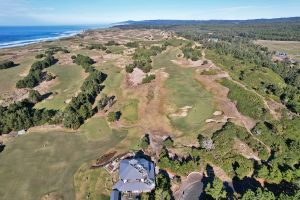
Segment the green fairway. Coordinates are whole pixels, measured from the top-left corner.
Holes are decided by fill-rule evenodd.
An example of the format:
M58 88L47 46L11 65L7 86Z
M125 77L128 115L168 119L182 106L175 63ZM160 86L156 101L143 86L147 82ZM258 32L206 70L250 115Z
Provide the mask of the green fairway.
M64 199L75 199L73 183L75 173L82 163L92 160L101 155L108 150L116 145L126 137L126 133L122 133L113 131L108 132L98 137L102 141L89 141L85 135L81 133L69 133L58 131L51 131L43 133L32 133L16 138L8 144L4 151L0 155L0 195L2 200L19 199L26 200L39 199L44 195L50 192L57 192L63 195Z
M94 117L88 120L85 124L80 127L80 131L84 133L86 133L85 134L89 140L97 141L105 139L105 136L109 134L109 135L112 134L112 130L109 127L105 118L103 117L94 116Z
M74 65L55 65L51 67L46 70L56 75L58 79L59 83L50 89L51 90L48 91L53 93L53 97L47 99L36 105L37 108L58 109L64 109L66 105L65 101L72 98L75 94L79 91L84 79L83 75L84 71L80 66Z
M166 80L165 87L169 90L168 101L176 105L177 109L187 106L191 106L192 108L188 113L187 117L183 117L176 119L172 119L171 122L174 127L186 132L189 132L200 129L204 124L205 120L212 116L213 111L214 113L214 108L212 104L212 95L201 86L199 82L198 83L194 77L195 73L195 69L191 68L184 68L177 65L171 62L171 60L176 59L176 55L181 52L177 49L172 49L160 55L159 55L154 58L154 68L156 69L164 67L166 68L166 72L171 76Z
M172 48L163 53L158 55L153 58L153 68L156 69L168 67L172 68L174 65L171 61L171 60L175 60L177 58L176 56L182 52L180 50L176 48Z

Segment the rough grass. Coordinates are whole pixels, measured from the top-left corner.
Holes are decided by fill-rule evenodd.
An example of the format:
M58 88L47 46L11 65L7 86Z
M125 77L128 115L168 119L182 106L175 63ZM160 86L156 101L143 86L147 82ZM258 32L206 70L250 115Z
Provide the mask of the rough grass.
M47 69L49 72L56 75L59 82L59 83L51 88L50 88L49 92L53 92L53 98L51 98L47 99L36 105L37 108L58 109L62 110L68 105L64 102L69 99L70 99L76 95L76 92L79 92L82 84L84 80L84 71L81 66L73 65L55 65Z
M1 84L0 85L0 93L6 93L11 91L15 88L17 81L23 79L21 78L24 78L19 75L23 73L29 71L30 68L33 61L34 60L29 59L22 61L20 65L10 68L1 70L0 75Z
M89 141L85 135L79 132L75 133L70 133L59 131L48 131L50 132L38 133L34 132L14 139L12 142L8 143L6 148L0 155L0 179L5 181L0 181L0 194L2 199L21 199L26 200L39 199L44 195L50 192L57 192L63 195L64 199L75 199L75 191L73 185L74 175L78 168L84 163L96 158L115 146L126 137L126 133L121 134L116 132L107 133L101 137L101 141Z
M201 71L201 75L215 75L219 74L220 71L219 70L209 69L211 70L206 70L202 72Z
M219 82L230 90L228 96L231 100L236 102L238 110L244 115L248 116L254 119L258 119L263 120L268 119L270 118L270 114L266 108L265 108L263 100L257 95L255 93L246 90L240 86L227 79L223 79Z
M171 62L171 60L176 59L176 55L181 52L177 49L173 48L172 49L162 54L155 57L153 63L155 69L163 68L164 66L166 72L169 74L169 78L165 81L165 86L169 92L167 96L168 101L175 105L178 109L185 106L191 106L192 108L186 117L175 119L171 119L172 125L180 130L185 132L189 132L197 130L201 128L204 124L206 119L212 116L214 109L212 102L212 95L207 91L199 84L194 77L195 73L195 69L189 68L184 68L177 65Z
M109 200L109 197L113 183L111 177L111 176L104 168L90 169L90 163L84 163L79 169L76 173L76 174L74 178L74 182L76 193L76 199L98 200Z
M133 123L137 122L138 118L138 107L139 101L136 99L129 99L124 105L121 111L122 113L122 118L128 123Z
M117 54L123 54L123 52L125 49L125 47L123 46L117 46L113 45L115 46L109 46L107 47L112 53Z

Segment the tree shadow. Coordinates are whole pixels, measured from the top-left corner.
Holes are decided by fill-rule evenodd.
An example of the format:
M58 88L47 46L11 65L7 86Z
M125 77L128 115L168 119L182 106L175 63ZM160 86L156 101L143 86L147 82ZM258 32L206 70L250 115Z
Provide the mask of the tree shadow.
M279 196L281 194L286 194L292 196L297 192L298 188L295 184L286 182L287 181L283 181L279 184L277 184L265 183L265 188L266 188L270 191L274 193L275 196Z
M53 95L53 92L49 92L47 93L42 95L41 97L41 101L42 101L48 98L52 95Z
M0 145L0 153L5 149L5 145L1 144Z
M210 184L212 184L215 177L215 173L212 166L208 165L207 165L205 170L207 175L208 176L203 176L202 182L203 184L203 191L199 198L199 200L205 200L209 199L208 200L212 199L208 194L207 196L204 190L210 182Z
M236 192L240 194L244 194L247 190L255 190L260 187L261 187L260 183L255 179L250 177L246 177L242 179L237 178L239 177L235 177L231 180L233 181L233 186Z

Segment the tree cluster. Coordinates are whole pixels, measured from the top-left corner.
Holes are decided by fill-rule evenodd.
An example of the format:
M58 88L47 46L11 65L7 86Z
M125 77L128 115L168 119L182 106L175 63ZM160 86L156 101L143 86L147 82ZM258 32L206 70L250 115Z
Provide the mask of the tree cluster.
M133 72L134 68L138 68L142 70L143 72L148 73L152 68L152 64L151 66L152 61L151 56L155 56L162 52L162 51L166 49L166 47L154 46L153 46L149 48L142 47L137 49L136 50L132 58L133 58L133 63L126 66L126 72L131 73Z
M109 112L107 116L108 123L109 122L113 122L118 121L121 117L121 112L119 111L115 111L117 112Z
M200 157L198 156L192 157L194 156L190 156L187 158L183 158L179 160L179 158L170 158L169 155L168 150L165 148L163 148L160 154L158 165L161 169L169 170L177 174L178 175L187 175L200 167Z
M199 60L202 55L200 50L198 48L194 47L192 47L192 44L188 44L181 49L185 58L190 59L193 61L195 61Z
M71 101L66 108L63 115L64 119L63 122L65 127L74 129L78 129L82 125L86 119L90 118L94 113L93 105L97 96L104 87L101 85L107 76L90 65L94 63L92 59L86 56L81 55L77 55L74 62L82 66L85 70L89 72L89 76L86 78L81 87L81 92L75 97L73 97Z
M116 102L115 97L116 96L109 96L105 94L104 93L99 101L97 106L98 110L103 110L106 106L110 107Z
M96 62L92 59L90 57L79 54L76 56L72 56L73 60L73 62L77 64L78 65L79 65L85 69L85 72L89 73L94 71L95 70L91 65L95 63Z
M282 61L272 62L272 52L269 52L267 48L257 45L250 41L243 39L237 38L230 41L208 42L203 44L206 48L215 50L218 54L223 55L230 55L239 60L243 61L243 63L254 66L252 70L260 69L262 72L264 68L268 68L272 70L281 77L286 82L287 86L284 88L280 88L273 84L262 83L262 86L265 87L265 93L274 95L278 97L281 101L284 104L292 111L298 113L300 112L300 67L299 63L292 63L289 59L285 59ZM245 71L241 71L239 79L243 81L244 77Z
M47 51L45 51L46 56L51 56L55 54L56 53L61 52L65 53L69 53L71 52L67 49L62 47L52 46L54 47L49 47Z
M272 183L279 184L283 181L288 182L300 187L300 171L299 164L300 156L297 152L299 151L300 145L299 131L300 127L300 117L296 117L293 119L289 119L287 118L280 121L259 122L256 126L252 131L257 137L270 147L272 151L272 155L269 159L256 169L255 174L257 177L266 179L267 181Z
M30 128L31 127L41 125L47 123L53 123L53 118L57 113L57 111L42 109L36 109L33 107L35 105L27 100L23 100L23 101L15 103L12 104L7 107L4 107L0 106L0 116L1 114L0 123L0 134L4 133L4 134L8 133L12 131L17 131Z
M150 193L142 193L141 198L141 200L171 200L175 198L172 196L171 183L170 179L167 174L163 171L162 171L158 173L156 177L156 185L155 190Z
M106 48L103 44L90 44L88 47L89 50L93 50L94 49L99 50L103 50L103 51L107 50L107 46Z
M0 65L0 69L5 69L10 68L16 66L14 62L12 61L4 61L6 62L1 62Z
M40 61L36 61L36 62L32 64L31 68L27 76L17 82L16 87L19 88L32 88L36 86L43 81L45 77L45 73L43 73L43 71L44 69L49 67L57 62L57 60L52 56L47 56L44 60Z

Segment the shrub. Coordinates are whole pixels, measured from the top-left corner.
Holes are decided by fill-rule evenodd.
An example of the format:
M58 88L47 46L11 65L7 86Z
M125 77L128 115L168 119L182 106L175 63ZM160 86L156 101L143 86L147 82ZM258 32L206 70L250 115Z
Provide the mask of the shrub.
M46 56L44 55L46 54L39 54L35 56L36 59L40 59Z
M150 83L151 81L155 79L155 75L151 74L152 75L146 75L146 77L142 80L142 84Z
M114 122L119 120L121 116L121 112L119 111L115 112L109 112L107 118L109 122Z
M119 44L113 40L111 40L107 42L106 45L109 46L118 46Z
M105 51L105 53L110 54L112 53L112 51L108 49Z
M134 71L134 67L135 68L133 64L128 64L130 65L126 65L125 69L127 73L132 73Z
M171 137L166 138L163 142L163 145L168 148L173 147L174 142Z
M33 102L31 103L36 103L42 100L42 96L38 91L34 90L30 90L29 93L29 98L28 96L29 101Z
M56 78L55 76L49 73L47 73L45 79L46 81L50 81Z
M107 50L107 47L103 46L105 45L99 44L92 44L88 46L88 49L91 50L95 49L99 50L103 50L103 51Z
M139 47L139 43L137 42L128 42L125 46L129 48L138 48Z
M143 149L147 149L150 143L149 135L147 134L141 139L140 143L140 147Z

